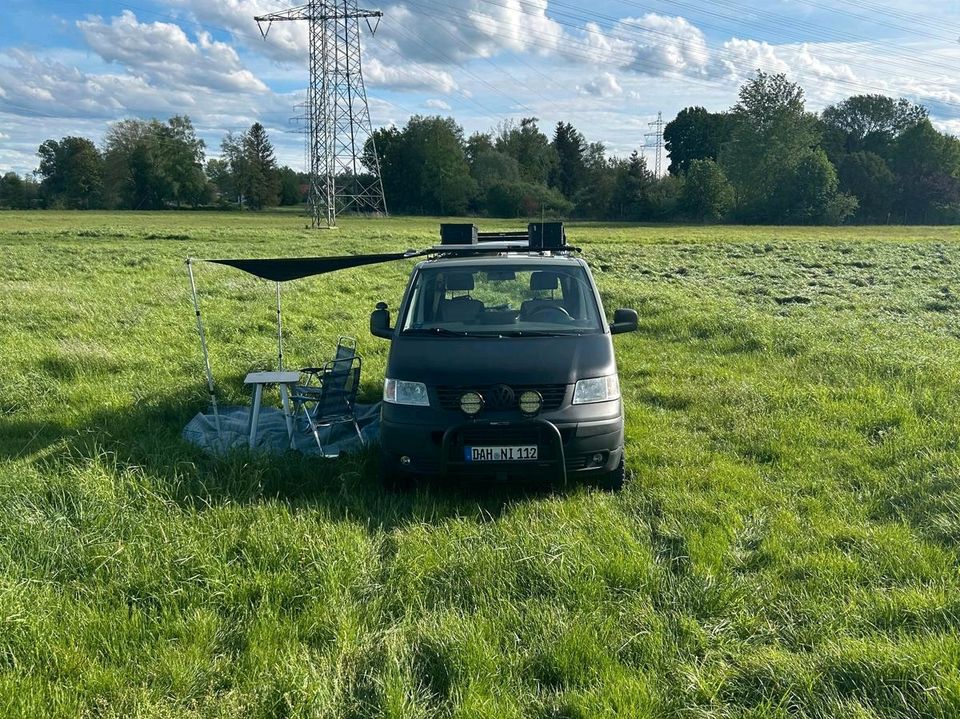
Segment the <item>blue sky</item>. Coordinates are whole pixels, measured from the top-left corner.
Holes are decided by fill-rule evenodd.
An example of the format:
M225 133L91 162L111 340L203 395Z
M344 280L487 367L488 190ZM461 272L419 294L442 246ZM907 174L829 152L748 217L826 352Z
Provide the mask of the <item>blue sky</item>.
M739 85L757 68L786 73L805 87L809 109L816 110L854 93L883 93L927 104L936 125L947 132L960 133L960 1L942 0L920 3L897 0L783 0L763 3L755 0L394 0L365 6L383 9L385 16L376 35L364 34L364 67L374 125L403 124L412 113L453 115L468 132L491 129L504 119L538 116L546 132L560 119L574 123L591 141L603 141L614 155L640 148L658 111L669 121L681 107L697 104L716 111L733 105ZM251 17L289 6L279 0L91 0L6 0L0 35L0 171L30 172L37 166L36 148L44 139L74 134L101 140L110 121L189 114L215 157L224 134L260 121L266 125L282 162L303 166L303 140L291 119L306 83L306 32L302 24L276 24L265 42Z

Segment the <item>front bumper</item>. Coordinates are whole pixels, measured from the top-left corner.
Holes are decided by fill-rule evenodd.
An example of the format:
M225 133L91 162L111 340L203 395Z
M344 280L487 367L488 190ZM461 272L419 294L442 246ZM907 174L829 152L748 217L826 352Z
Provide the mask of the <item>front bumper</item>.
M566 479L582 474L594 474L616 470L622 456L624 440L622 405L617 402L604 413L597 406L589 407L587 420L577 421L567 413L563 420L544 417L529 419L517 417L499 417L464 421L462 414L448 423L437 417L433 422L396 421L406 413L394 407L385 408L381 421L381 444L383 460L398 468L420 475L535 475ZM539 449L537 460L502 462L467 462L463 450L470 446L507 446L536 444ZM421 420L429 419L426 412L407 413Z

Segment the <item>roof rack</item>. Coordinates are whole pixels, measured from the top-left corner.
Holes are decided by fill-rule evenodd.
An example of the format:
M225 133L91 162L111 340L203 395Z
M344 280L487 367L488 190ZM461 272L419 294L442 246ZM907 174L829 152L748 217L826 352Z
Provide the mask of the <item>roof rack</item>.
M491 232L479 232L477 227L471 223L450 223L440 224L441 244L432 249L443 254L484 254L527 251L559 253L568 252L578 252L579 248L567 245L563 222L544 223L530 223L526 231L518 230Z

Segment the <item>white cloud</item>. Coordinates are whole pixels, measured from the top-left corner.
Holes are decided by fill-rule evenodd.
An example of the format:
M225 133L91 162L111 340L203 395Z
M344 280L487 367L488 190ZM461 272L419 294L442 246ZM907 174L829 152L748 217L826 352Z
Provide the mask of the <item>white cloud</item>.
M380 42L387 43L404 57L415 61L442 64L461 63L475 57L490 57L505 52L544 52L555 48L561 41L564 34L561 26L547 16L548 0L505 0L493 3L480 0L449 0L436 8L427 8L399 3L384 7L384 18L377 36Z
M309 45L308 25L303 21L285 21L273 23L265 40L262 36L253 17L268 15L279 7L288 7L283 3L260 0L167 0L167 4L185 9L196 21L229 31L236 42L275 61L286 63L306 63ZM288 6L294 6L300 4L292 0Z
M933 123L940 131L951 134L959 138L960 138L960 118L955 119L945 120L934 120Z
M629 64L630 69L649 75L693 74L698 75L705 74L710 55L705 36L701 30L682 17L672 17L649 13L639 18L624 18L614 30L615 35L639 38L633 48L633 59Z
M606 72L579 87L580 92L584 94L599 97L615 97L623 94L623 90L616 76L612 73Z
M209 33L200 32L195 44L178 25L164 22L140 23L132 11L126 10L108 24L99 16L76 22L89 46L104 60L122 65L136 75L141 75L154 84L162 86L183 86L244 93L260 93L269 91L267 86L242 65L236 51L227 44L213 40Z
M424 66L418 66L391 64L387 64L374 57L367 60L363 67L364 79L368 85L388 88L394 90L411 90L437 92L448 94L455 91L458 86L452 75L447 71Z
M451 105L445 101L438 99L429 99L423 104L428 108L440 110L444 111L448 111L452 110Z

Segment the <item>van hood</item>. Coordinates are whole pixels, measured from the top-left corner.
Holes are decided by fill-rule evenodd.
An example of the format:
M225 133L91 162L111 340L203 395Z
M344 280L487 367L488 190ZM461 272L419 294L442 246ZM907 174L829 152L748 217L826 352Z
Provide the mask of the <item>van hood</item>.
M509 385L570 384L579 379L608 375L616 371L612 340L609 334L549 337L496 337L468 338L446 337L397 337L392 342L386 373L389 378L422 382L434 386L477 386L503 383Z

